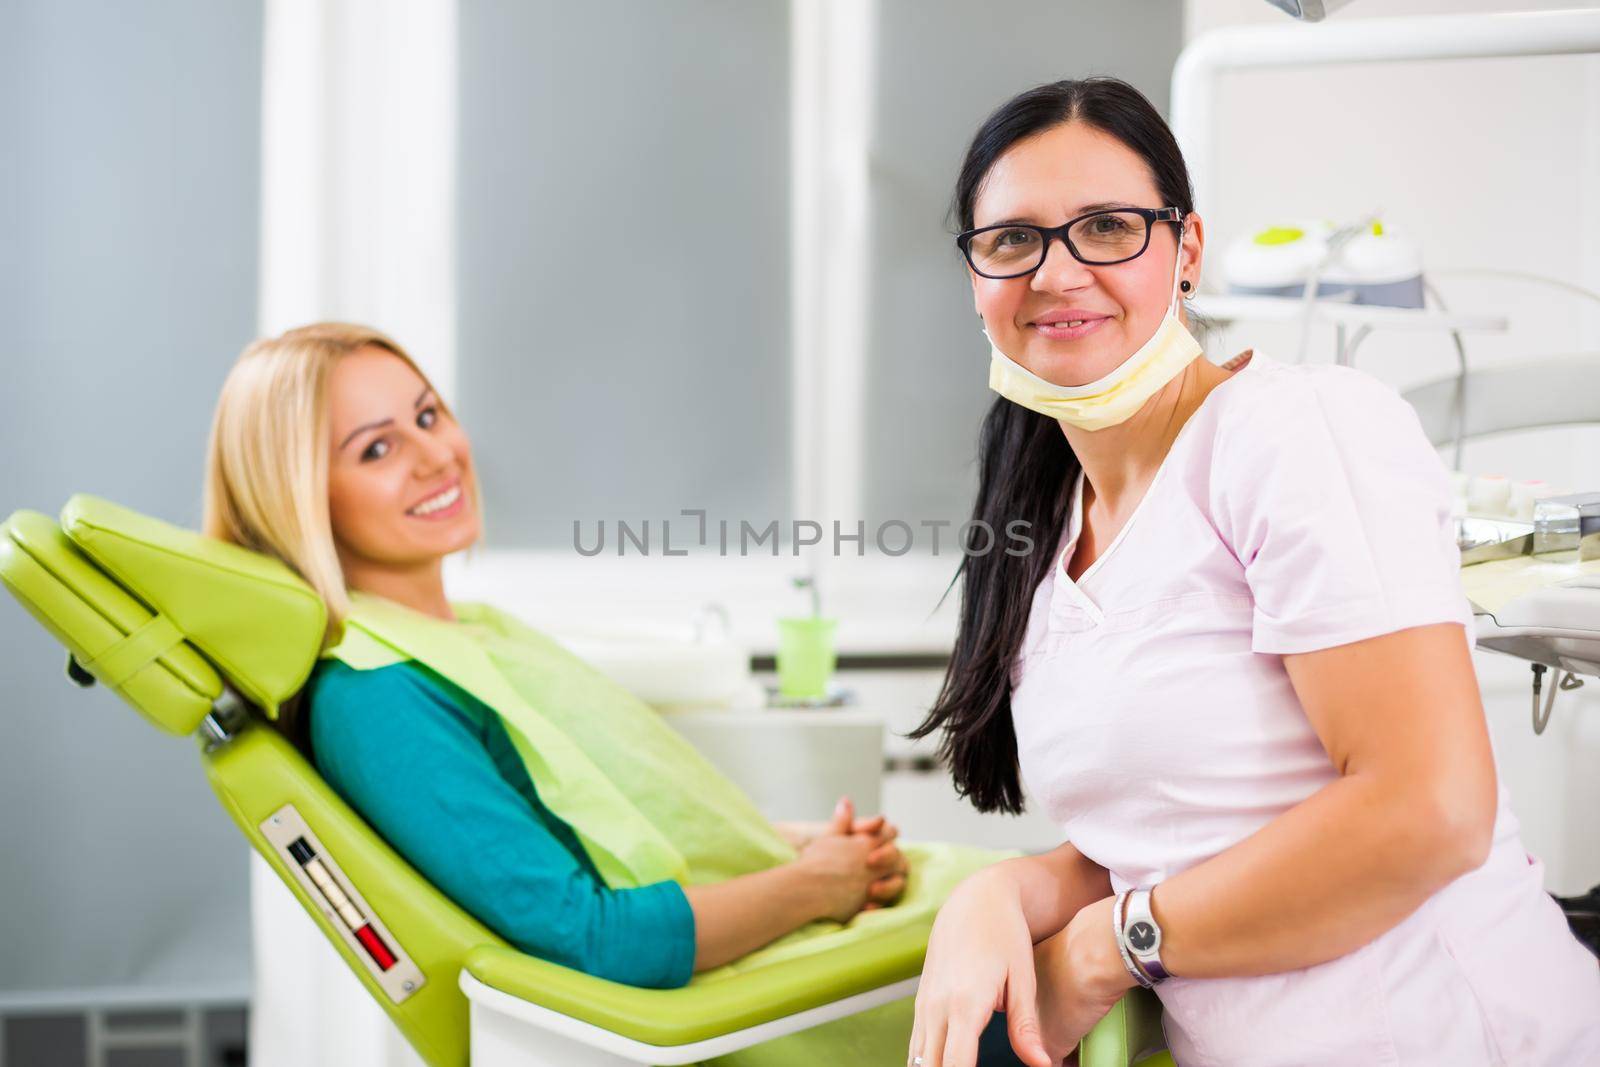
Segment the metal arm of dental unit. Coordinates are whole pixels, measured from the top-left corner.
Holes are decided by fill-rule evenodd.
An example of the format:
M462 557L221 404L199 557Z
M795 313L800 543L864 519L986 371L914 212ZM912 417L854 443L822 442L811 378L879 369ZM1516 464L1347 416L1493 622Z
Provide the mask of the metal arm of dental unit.
M1318 25L1314 30L1294 23L1228 28L1204 33L1184 48L1175 66L1172 81L1171 124L1191 173L1196 203L1207 203L1215 167L1212 120L1219 76L1236 70L1453 59L1600 53L1600 9L1341 20Z

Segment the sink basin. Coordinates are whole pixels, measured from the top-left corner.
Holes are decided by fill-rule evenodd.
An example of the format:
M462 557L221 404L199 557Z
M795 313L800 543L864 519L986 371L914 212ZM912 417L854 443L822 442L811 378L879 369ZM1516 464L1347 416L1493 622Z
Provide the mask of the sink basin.
M695 640L679 636L668 630L632 632L552 631L551 636L592 666L657 709L761 706L765 695L751 674L749 650L726 639Z

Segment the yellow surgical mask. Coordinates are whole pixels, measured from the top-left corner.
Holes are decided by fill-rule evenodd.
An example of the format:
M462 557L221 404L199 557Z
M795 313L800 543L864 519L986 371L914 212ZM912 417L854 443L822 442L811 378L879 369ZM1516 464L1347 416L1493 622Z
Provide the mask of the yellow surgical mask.
M1172 295L1166 314L1150 338L1116 368L1099 380L1079 386L1062 386L1038 377L1002 352L991 340L990 389L1022 407L1086 430L1098 430L1124 422L1202 353L1202 348L1178 317L1178 281L1181 271L1181 231L1178 256L1174 268Z

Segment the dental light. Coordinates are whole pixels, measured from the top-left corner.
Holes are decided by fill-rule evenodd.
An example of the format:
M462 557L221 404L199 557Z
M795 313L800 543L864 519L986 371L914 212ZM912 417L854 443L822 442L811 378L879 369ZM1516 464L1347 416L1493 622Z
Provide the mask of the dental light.
M1313 22L1322 20L1334 11L1348 4L1351 0L1267 0L1272 4L1300 20Z

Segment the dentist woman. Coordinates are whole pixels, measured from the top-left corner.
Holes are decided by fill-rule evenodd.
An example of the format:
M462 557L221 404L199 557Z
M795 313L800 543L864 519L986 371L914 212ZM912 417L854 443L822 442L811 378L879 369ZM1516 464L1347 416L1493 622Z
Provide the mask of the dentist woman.
M1408 407L1389 387L1346 367L1282 365L1249 353L1223 368L1203 357L1180 299L1199 284L1205 233L1176 140L1147 99L1116 79L1043 85L1006 103L977 131L959 176L955 204L976 307L992 345L989 386L1000 395L983 426L976 519L1031 522L1035 554L966 557L960 630L944 689L920 731L939 734L957 786L981 810L1020 811L1026 793L1061 825L1065 843L1048 854L1008 861L969 877L945 904L933 929L909 1056L918 1067L969 1067L985 1021L1004 1010L1013 1048L1032 1067L1057 1065L1127 988L1151 984L1163 1003L1167 1040L1181 1067L1600 1064L1600 970L1542 888L1543 865L1526 853L1495 766L1470 654L1473 621L1459 582L1445 471Z

